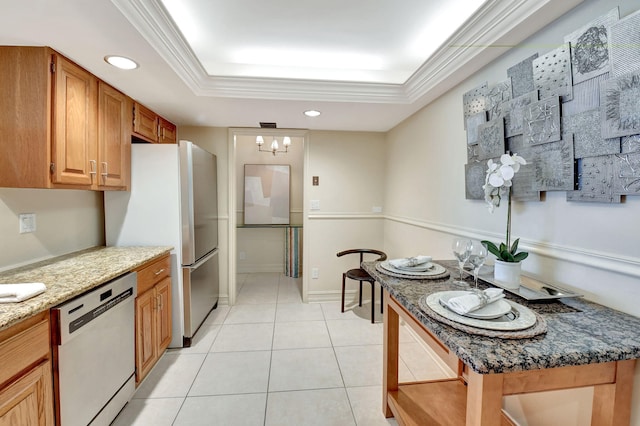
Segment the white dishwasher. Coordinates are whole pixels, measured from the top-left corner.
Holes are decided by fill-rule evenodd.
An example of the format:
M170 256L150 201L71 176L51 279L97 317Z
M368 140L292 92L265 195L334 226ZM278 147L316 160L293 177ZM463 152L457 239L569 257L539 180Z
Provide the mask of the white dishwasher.
M56 412L60 426L108 425L130 399L135 389L135 359L134 302L137 286L137 276L135 272L120 277L51 310L54 369L54 383L57 390Z

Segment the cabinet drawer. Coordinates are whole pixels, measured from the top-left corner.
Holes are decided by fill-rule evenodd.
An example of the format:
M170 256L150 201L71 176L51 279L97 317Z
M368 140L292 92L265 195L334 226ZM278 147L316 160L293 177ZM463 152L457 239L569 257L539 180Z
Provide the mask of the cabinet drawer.
M137 280L137 294L142 294L162 279L169 276L171 272L170 257L168 255L148 265L143 267L136 272L138 273Z
M49 359L50 345L49 322L47 317L41 317L40 321L35 324L0 342L0 379L0 385L4 383L25 369L42 359ZM19 324L14 327L17 329L22 326ZM12 328L5 331L10 333Z

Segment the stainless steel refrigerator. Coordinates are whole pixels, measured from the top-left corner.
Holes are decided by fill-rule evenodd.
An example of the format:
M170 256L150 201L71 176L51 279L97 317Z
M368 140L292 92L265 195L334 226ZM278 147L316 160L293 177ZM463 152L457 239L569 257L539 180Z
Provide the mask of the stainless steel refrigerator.
M217 175L216 156L188 141L180 141L178 145L166 144L132 144L131 161L131 192L104 192L106 245L167 245L175 247L171 252L172 268L172 339L170 347L190 346L193 336L211 310L217 307L219 292L218 245Z

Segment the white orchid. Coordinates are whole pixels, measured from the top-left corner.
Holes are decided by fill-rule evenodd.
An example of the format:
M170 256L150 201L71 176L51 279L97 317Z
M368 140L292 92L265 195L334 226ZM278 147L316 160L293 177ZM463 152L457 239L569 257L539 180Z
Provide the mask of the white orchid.
M525 159L515 154L504 154L500 157L500 161L496 164L491 158L487 163L488 168L486 173L485 184L483 187L485 194L485 201L487 202L489 211L493 213L496 207L500 205L502 197L506 195L508 199L506 241L498 246L489 241L483 240L482 243L486 245L489 251L499 259L506 262L518 262L525 259L529 254L525 252L517 252L519 239L515 240L512 246L510 242L511 234L511 199L512 179L519 170L521 165L527 165Z
M521 165L527 164L525 159L515 154L503 154L500 158L499 163L494 163L492 159L488 160L488 168L486 174L485 184L483 188L485 192L485 200L491 213L495 208L499 206L502 197L509 192L512 185L512 180L514 176L519 170Z

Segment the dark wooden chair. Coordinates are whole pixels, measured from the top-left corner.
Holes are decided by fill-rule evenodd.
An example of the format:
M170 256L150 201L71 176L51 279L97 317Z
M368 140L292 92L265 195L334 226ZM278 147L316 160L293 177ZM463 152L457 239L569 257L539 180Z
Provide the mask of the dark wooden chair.
M346 277L359 282L359 306L362 306L362 286L363 282L367 282L371 284L371 323L375 322L374 310L375 304L375 279L369 275L366 271L359 267L355 269L351 269L342 274L342 297L341 312L344 312L345 300L345 295ZM350 254L359 254L360 265L361 265L366 254L374 254L379 256L375 261L383 261L387 259L387 255L381 251L373 249L352 249L338 252L336 257L339 257ZM381 289L381 314L383 310L382 289Z

